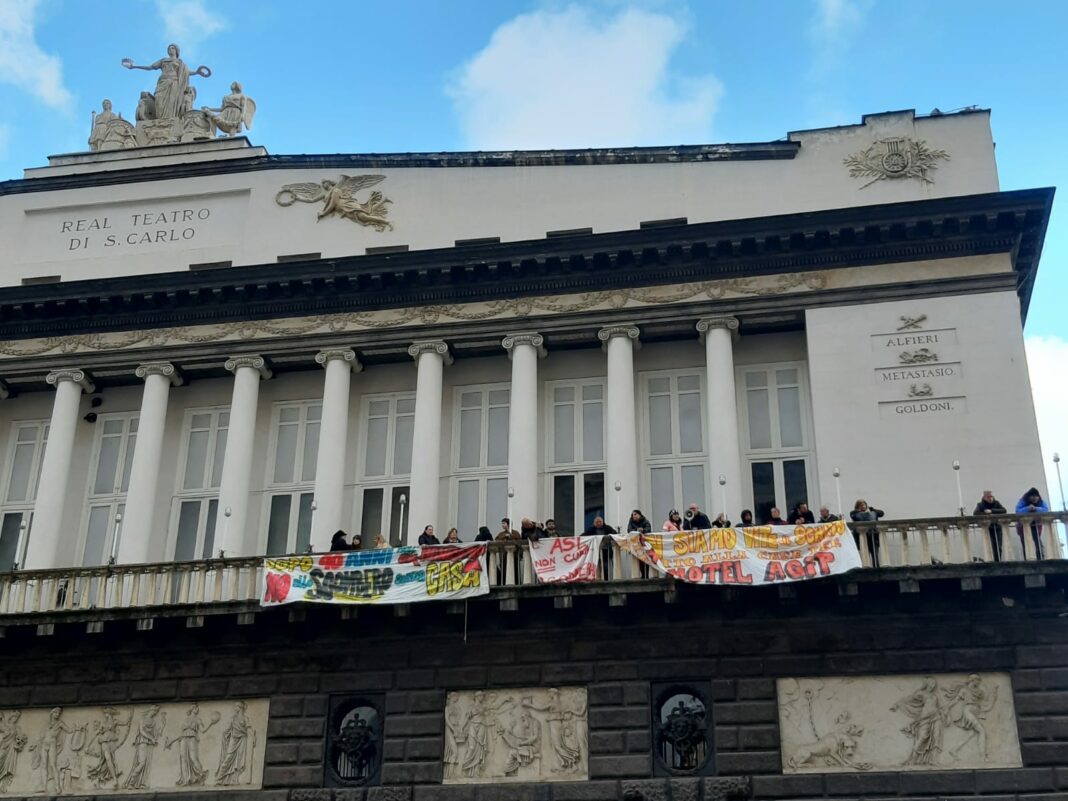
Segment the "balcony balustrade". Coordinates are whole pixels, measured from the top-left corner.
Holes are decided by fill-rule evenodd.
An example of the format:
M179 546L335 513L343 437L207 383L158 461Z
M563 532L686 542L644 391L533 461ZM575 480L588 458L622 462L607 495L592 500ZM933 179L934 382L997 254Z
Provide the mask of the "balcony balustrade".
M263 556L209 560L19 571L0 574L0 627L22 617L32 621L34 616L125 611L144 618L170 614L198 615L220 605L249 611L258 606ZM1046 562L1065 559L1061 536L1068 521L1068 512L1038 515L931 518L849 524L858 539L863 567L840 580L881 569L920 567L976 566L980 563ZM490 542L487 568L491 590L536 585L528 549L524 542ZM626 582L671 582L608 540L603 543L600 576L594 584L608 585ZM1000 537L991 537L991 530L1000 531ZM552 585L559 589L576 585Z

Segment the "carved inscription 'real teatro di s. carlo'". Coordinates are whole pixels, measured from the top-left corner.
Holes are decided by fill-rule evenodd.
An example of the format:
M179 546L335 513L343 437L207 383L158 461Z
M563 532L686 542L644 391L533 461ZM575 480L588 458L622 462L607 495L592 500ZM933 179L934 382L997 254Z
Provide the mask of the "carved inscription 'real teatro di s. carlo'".
M0 798L40 795L52 796L246 789L258 789L262 783L269 700L246 699L237 701L223 701L81 707L28 708L0 710Z

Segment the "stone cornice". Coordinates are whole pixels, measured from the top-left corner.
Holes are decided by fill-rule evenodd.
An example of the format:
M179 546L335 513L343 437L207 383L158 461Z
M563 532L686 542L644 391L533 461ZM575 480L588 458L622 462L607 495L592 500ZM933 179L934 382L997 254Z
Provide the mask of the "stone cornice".
M443 359L444 364L449 365L453 364L453 359L450 353L447 343L441 340L431 340L412 343L407 349L408 354L418 362L421 355L426 354L435 354Z
M245 354L247 355L236 355L228 358L224 364L224 367L227 371L236 373L236 371L242 368L251 368L257 371L262 379L270 379L273 374L265 359L259 355Z
M135 370L135 375L139 378L144 379L150 375L160 375L169 379L170 383L174 386L180 386L185 382L181 373L171 362L150 362L139 365Z
M536 350L539 358L544 358L548 353L544 347L544 338L539 333L533 332L519 332L521 333L510 334L503 339L501 343L502 347L507 351L509 359L511 359L515 347L519 345L528 345L533 346Z
M47 384L58 387L61 382L69 381L80 386L84 393L90 394L95 391L95 386L91 379L84 370L73 368L55 370L47 374L45 379Z
M1018 289L1025 311L1052 203L1052 190L1028 190L659 228L324 260L0 288L0 341L99 332L269 320L300 316L392 310L435 310L465 303L502 301L583 292L635 290L652 285L735 279L1008 252L1018 275Z
M350 349L340 348L336 349L325 349L319 352L315 356L315 362L325 368L330 361L339 360L348 363L353 372L360 372L363 368L362 363L358 360L354 351Z

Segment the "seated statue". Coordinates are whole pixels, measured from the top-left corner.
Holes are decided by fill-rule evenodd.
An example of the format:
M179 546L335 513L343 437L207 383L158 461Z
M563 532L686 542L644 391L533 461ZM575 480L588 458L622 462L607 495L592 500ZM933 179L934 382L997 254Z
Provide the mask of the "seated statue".
M243 126L247 129L251 128L253 118L256 112L256 105L254 101L243 93L241 83L234 81L231 85L231 93L224 97L219 108L203 107L203 111L210 113L215 126L227 136L239 135Z

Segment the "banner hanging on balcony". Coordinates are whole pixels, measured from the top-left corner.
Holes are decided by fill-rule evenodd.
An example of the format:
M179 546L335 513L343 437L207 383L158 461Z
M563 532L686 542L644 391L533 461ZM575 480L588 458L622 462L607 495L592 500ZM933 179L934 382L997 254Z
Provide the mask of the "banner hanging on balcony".
M536 577L539 583L578 582L588 582L597 580L601 537L575 537L556 537L529 541L530 551Z
M612 536L620 547L661 573L689 583L733 586L785 584L842 574L861 566L861 559L851 533L843 521L825 524L790 526L762 526L743 528L714 528L706 530L644 534L632 533Z
M334 604L395 604L468 598L488 594L489 581L486 569L487 545L444 545L407 547L272 558L265 559L261 589L261 606L271 606L301 601Z

